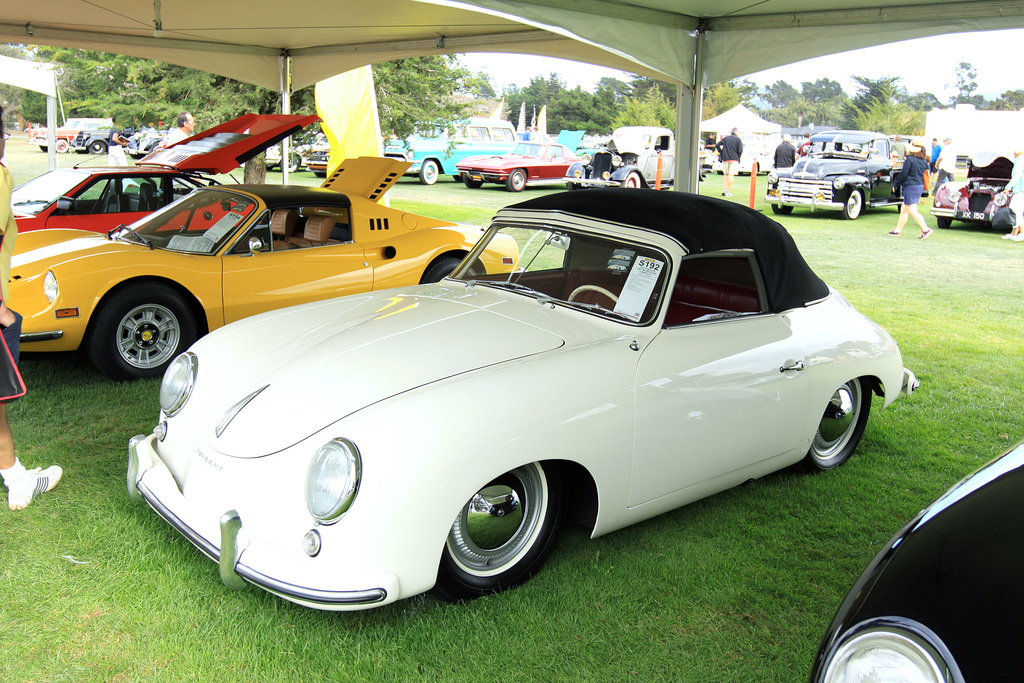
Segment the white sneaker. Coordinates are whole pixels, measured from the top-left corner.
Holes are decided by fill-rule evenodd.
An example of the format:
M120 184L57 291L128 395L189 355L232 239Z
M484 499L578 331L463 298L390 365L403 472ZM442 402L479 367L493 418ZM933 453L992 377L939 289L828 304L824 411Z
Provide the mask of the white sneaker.
M8 499L9 509L13 511L26 508L37 495L48 491L55 487L62 477L62 468L55 465L42 470L38 467L27 471L25 476L8 489Z
M1013 235L1009 233L1008 233L1001 236L1001 239L1012 239L1013 237Z
M1011 237L1010 239L1013 241L1017 242L1024 241L1024 232L1019 234Z

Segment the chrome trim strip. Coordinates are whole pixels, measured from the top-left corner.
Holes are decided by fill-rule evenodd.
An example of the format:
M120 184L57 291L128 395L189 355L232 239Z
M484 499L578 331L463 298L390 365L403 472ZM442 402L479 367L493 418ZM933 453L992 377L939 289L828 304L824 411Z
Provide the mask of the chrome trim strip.
M35 342L39 342L57 340L62 338L64 334L62 330L56 330L54 331L29 333L21 334L19 340L20 344Z
M234 570L241 578L267 591L289 598L322 605L367 605L382 602L387 598L387 591L383 588L373 588L355 591L327 591L298 586L277 580L263 574L239 562L235 565ZM152 509L208 557L219 564L220 560L218 549L173 513L161 502L147 486L143 480L137 483L137 489Z

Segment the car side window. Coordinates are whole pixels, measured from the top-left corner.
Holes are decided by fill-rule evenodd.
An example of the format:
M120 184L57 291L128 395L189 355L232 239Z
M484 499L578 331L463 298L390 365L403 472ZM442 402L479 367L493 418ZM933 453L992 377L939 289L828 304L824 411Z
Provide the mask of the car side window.
M77 195L71 209L67 213L74 215L96 214L111 212L106 209L110 197L116 197L109 178L99 178Z
M490 134L487 128L482 126L468 126L468 135L471 142L488 142L491 138Z
M196 189L196 186L179 178L173 178L171 182L171 198L164 198L163 204L170 203L188 194L193 190Z
M664 326L669 327L732 318L764 312L766 306L751 253L734 253L692 256L682 261L668 303Z

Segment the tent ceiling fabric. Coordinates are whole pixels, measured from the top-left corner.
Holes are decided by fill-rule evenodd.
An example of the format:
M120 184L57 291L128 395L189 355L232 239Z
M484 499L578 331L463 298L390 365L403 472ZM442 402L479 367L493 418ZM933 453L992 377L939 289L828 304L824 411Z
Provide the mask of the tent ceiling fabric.
M292 87L296 89L364 64L418 55L483 51L545 55L592 63L693 85L698 27L707 35L703 82L712 83L811 57L917 37L960 31L990 30L1024 26L1024 2L904 0L898 7L879 7L876 0L779 0L620 0L395 0L373 3L344 0L312 0L287 7L258 0L224 0L200 4L187 0L105 0L101 3L78 0L37 0L6 3L0 14L0 41L86 48L152 58L204 70L273 89L280 89L281 57L287 53L292 63Z

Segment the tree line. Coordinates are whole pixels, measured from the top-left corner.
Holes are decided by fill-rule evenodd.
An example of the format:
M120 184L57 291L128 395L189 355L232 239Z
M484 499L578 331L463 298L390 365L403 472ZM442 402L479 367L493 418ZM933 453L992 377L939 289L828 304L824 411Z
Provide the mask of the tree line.
M638 76L628 81L603 77L591 93L578 86L570 89L556 73L531 79L525 86L511 85L498 94L486 74L466 70L455 56L428 56L375 64L373 70L382 133L403 138L411 134L450 127L453 122L470 115L489 115L500 103L504 117L516 124L524 102L529 125L537 110L546 105L549 134L565 128L603 135L623 125L675 126L675 85ZM57 64L62 110L65 116L113 117L120 128L170 127L179 111L192 111L200 131L246 112L270 114L280 112L280 93L224 77L161 62L108 53L66 48L0 45L0 54ZM1024 107L1024 90L1008 90L992 101L977 94L976 69L966 62L956 68L956 94L945 104L931 93L909 93L898 75L874 79L855 75L856 91L849 96L837 81L825 78L795 86L781 80L762 88L744 78L717 84L705 89L702 119L711 118L742 103L769 120L794 129L809 124L907 134L924 134L925 114L932 108L970 102L980 109L1016 110ZM44 95L0 84L0 104L24 121L39 123L46 120ZM314 87L308 87L291 94L292 112L315 114Z

